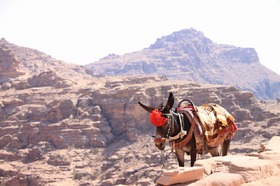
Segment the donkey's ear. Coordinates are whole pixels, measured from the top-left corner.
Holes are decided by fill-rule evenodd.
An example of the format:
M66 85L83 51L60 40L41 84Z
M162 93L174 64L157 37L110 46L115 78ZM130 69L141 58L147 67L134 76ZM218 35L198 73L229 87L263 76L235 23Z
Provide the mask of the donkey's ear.
M170 92L169 95L168 100L166 104L166 105L162 111L164 113L168 113L173 106L174 102L174 97L172 92Z
M155 108L150 106L146 106L140 102L138 102L139 105L147 111L151 113Z

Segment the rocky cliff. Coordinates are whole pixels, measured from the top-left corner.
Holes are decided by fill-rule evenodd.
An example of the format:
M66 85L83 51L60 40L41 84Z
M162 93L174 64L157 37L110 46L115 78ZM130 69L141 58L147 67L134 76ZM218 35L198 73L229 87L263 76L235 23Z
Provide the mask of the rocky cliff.
M13 45L1 39L1 69L8 69L1 71L0 100L0 183L8 186L33 185L138 185L152 185L159 176L162 170L161 165L174 165L174 159L168 158L156 149L151 138L155 131L148 118L148 113L138 106L137 101L156 106L166 100L169 92L173 92L177 102L186 97L193 100L196 105L211 102L218 103L227 109L235 118L239 129L234 138L230 153L250 153L257 152L260 144L265 142L275 135L279 135L279 105L273 102L267 102L256 99L252 93L247 91L241 91L232 86L203 84L182 80L171 80L162 76L93 77L82 67L71 65L58 61L39 51Z
M18 181L31 182L35 185L50 185L62 182L64 184L74 184L103 185L109 182L113 185L118 183L132 185L145 178L150 182L158 178L163 159L158 150L154 147L151 136L156 131L149 122L148 115L136 102L141 101L148 104L155 105L165 101L168 94L171 90L176 98L176 104L181 99L187 97L193 100L198 105L208 102L214 102L223 105L236 119L239 130L235 136L231 149L231 153L246 153L258 151L260 143L264 143L274 135L279 135L278 130L279 116L263 107L266 103L258 101L251 92L243 92L229 86L199 84L183 81L165 80L159 77L117 77L113 78L100 78L87 82L77 82L69 87L53 87L49 86L21 89L22 90L6 89L0 92L1 103L0 158L4 166L0 168L0 174L7 185L21 185ZM132 167L127 169L127 163Z
M233 85L239 89L252 91L258 98L267 99L274 99L280 96L280 76L262 65L259 60L257 53L253 48L242 48L229 45L218 44L205 37L203 33L192 29L184 29L162 37L156 40L156 42L149 47L137 52L130 53L120 56L112 54L100 60L90 64L87 67L103 75L115 76L118 75L137 75L152 74L161 76L165 76L172 79L178 79L205 83L216 84Z
M52 85L55 83L59 86L67 86L76 80L82 78L86 79L92 77L91 75L88 75L87 70L82 66L67 63L54 59L49 55L37 50L25 47L18 46L10 43L3 38L0 41L0 85L7 87L12 87L16 89L20 89L37 86L46 86L47 84Z

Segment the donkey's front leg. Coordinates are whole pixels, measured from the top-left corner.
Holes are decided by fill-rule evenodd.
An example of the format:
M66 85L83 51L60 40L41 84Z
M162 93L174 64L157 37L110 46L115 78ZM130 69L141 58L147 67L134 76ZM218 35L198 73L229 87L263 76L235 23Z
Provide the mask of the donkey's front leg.
M184 151L180 149L176 149L175 152L177 159L178 162L180 167L184 167L184 159L185 151Z

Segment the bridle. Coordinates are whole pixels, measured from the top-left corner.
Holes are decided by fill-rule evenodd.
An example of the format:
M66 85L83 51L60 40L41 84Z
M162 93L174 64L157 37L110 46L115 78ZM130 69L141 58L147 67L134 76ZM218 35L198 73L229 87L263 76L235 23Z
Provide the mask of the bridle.
M168 114L164 114L166 115L168 119L164 125L169 124L165 137L155 137L154 142L157 143L161 143L170 142L172 146L172 149L177 148L179 148L185 146L190 140L193 134L195 126L195 124L199 122L197 118L194 116L193 112L197 112L197 109L191 100L187 99L183 99L178 105L178 112L173 112L175 111L170 110ZM174 137L171 133L172 127L174 133L175 124L178 122L175 122L175 117L178 117L180 130ZM188 131L184 131L184 123L185 125L183 113L189 121L190 123L190 127ZM182 102L187 101L189 102L191 107L182 107L180 106Z
M168 119L164 125L167 125L168 123L168 127L165 137L158 138L156 136L154 140L155 142L156 143L163 143L168 141L170 142L175 141L181 139L187 135L187 131L184 130L184 118L182 114L181 113L177 113L173 111L169 110L171 111L167 114L162 114L165 115ZM174 132L175 126L175 125L180 125L178 126L180 130L176 135L174 135L171 133ZM175 122L175 117L178 117L179 123Z

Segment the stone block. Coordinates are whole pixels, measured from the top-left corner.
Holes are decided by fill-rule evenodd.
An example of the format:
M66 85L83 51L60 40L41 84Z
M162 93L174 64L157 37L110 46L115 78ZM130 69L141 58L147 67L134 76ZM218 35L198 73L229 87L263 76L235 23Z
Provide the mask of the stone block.
M273 136L269 141L266 147L267 150L271 150L273 151L280 152L280 148L279 144L280 140L280 136Z
M260 159L265 159L273 161L278 167L279 169L280 167L280 152L274 151L266 151L259 154L259 156Z
M239 186L243 184L244 182L243 178L242 176L238 174L229 173L225 173L219 172L221 173L216 173L212 174L205 178L193 183L189 184L189 186Z
M158 184L165 185L169 185L181 183L184 183L201 179L204 175L204 169L201 167L180 167L179 169L173 170L163 171L162 175L161 176L156 182Z
M276 164L272 161L263 159L259 159L256 157L249 157L243 156L245 157L240 157L234 158L231 160L231 164L229 168L229 172L232 173L236 173L240 174L243 178L245 182L249 182L267 177L276 175L278 172L278 168Z
M208 175L209 175L216 170L217 166L217 163L212 159L211 158L207 159L198 160L195 162L195 166L203 167L204 169L205 174Z

